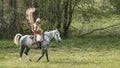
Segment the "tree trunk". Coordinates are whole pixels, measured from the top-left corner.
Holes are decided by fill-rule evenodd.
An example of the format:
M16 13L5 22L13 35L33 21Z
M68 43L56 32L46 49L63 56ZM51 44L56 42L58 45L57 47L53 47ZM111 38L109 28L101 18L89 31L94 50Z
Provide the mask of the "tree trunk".
M62 6L61 8L62 4L61 6L61 0L57 0L56 5L57 10L56 11L57 23L57 29L61 28L62 16Z
M32 7L32 0L24 0L25 5L26 9Z
M13 37L16 33L21 32L22 34L23 30L19 21L19 17L18 19L19 14L17 12L17 0L10 0L9 4L10 8L10 15L11 13L10 18L10 24L8 30L8 32L9 36ZM14 28L14 32L13 30Z
M4 0L1 0L2 6L1 5L0 16L0 23L3 24L5 23L4 18Z
M69 1L65 0L63 5L64 7L63 11L65 11L63 13L65 14L63 15L64 17L63 23L64 21L63 25L63 29L64 31L63 36L66 37L67 37L67 29L68 31L67 27L68 17L68 2Z
M68 30L70 26L72 21L72 17L74 10L75 7L79 1L80 0L68 0L64 1L64 5L63 3L64 7L63 11L65 12L63 12L64 14L63 13L64 19L63 23L64 21L63 26L64 34L63 32L64 37L67 37L68 33Z

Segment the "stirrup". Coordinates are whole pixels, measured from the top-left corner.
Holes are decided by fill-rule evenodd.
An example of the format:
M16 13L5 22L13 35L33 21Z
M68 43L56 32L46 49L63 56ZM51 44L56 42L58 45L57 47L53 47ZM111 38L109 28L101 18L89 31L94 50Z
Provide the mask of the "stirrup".
M42 40L39 41L42 42L44 41L43 37Z
M41 49L41 42L37 42L37 46Z
M32 45L34 45L36 43L33 41Z

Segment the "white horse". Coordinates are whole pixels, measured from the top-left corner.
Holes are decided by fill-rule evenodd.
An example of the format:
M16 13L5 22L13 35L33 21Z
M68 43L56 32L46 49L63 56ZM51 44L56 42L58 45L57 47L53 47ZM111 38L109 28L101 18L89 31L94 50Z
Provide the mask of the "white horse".
M21 62L22 58L23 51L27 57L28 56L30 62L31 60L31 59L28 54L28 52L30 49L34 49L39 48L39 46L35 44L33 46L33 38L32 40L31 35L24 35L23 37L23 35L19 33L17 34L16 34L14 38L14 42L16 45L20 45L20 60ZM61 40L60 34L58 30L56 29L57 30L53 30L48 32L44 32L44 40L45 41L41 42L42 56L39 57L37 61L38 62L44 55L45 53L46 55L47 60L49 63L48 53L47 49L50 43L50 40L54 38L55 40L56 38L56 41L60 42Z

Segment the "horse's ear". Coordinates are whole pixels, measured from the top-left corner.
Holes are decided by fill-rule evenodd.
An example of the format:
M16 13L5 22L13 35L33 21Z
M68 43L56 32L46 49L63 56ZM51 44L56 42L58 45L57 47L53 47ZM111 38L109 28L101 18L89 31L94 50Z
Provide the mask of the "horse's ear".
M56 29L56 31L60 32L60 29Z
M56 31L59 31L59 29L56 29Z

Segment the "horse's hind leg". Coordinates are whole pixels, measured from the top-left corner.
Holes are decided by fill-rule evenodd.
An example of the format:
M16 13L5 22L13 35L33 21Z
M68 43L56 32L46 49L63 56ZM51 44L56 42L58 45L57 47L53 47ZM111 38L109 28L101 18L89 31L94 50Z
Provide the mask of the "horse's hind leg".
M47 62L49 62L48 54L48 50L46 49L45 51Z
M45 51L43 49L42 51L42 55L38 58L37 63L44 55Z
M20 54L20 61L22 61L22 55L24 51L25 47L21 45Z
M29 61L32 61L28 53L29 50L31 50L27 47L26 47L24 52L27 57L28 57Z

